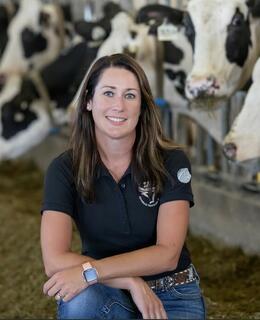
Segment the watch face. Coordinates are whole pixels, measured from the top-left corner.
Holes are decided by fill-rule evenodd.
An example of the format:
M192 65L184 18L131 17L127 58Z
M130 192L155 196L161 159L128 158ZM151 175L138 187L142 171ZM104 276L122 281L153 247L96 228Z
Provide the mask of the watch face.
M85 269L84 274L85 278L87 281L88 282L96 281L98 277L97 274L96 270L95 268L91 268L86 270Z

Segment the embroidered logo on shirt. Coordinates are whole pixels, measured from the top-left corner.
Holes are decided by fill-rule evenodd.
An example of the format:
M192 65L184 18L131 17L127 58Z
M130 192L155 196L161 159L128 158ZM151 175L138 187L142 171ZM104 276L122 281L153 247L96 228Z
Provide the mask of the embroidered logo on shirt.
M157 205L159 201L159 199L157 198L155 198L155 187L150 185L151 184L147 181L138 187L139 194L140 192L139 199L142 204L148 207L153 207Z
M182 168L178 170L177 175L178 180L182 183L189 183L191 179L191 175L188 168Z

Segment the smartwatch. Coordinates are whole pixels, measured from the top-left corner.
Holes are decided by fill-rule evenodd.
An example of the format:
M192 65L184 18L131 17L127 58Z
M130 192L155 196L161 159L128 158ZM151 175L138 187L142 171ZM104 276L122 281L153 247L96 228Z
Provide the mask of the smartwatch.
M83 270L82 274L85 281L90 285L94 284L98 282L98 273L96 269L91 265L92 264L88 262L83 264L82 265Z

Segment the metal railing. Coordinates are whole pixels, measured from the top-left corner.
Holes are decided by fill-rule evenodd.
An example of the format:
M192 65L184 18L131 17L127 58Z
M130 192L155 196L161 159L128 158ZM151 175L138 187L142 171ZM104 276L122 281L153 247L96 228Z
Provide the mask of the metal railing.
M176 142L185 146L193 165L194 171L200 172L210 180L215 181L220 181L231 184L238 187L242 187L249 191L260 192L260 159L243 163L236 163L232 162L225 157L222 151L222 144L214 139L205 128L203 128L188 112L181 109L166 102L159 101L158 105L161 112L164 131L169 137L173 137ZM217 123L222 130L221 135L223 139L229 130L236 116L240 111L244 101L245 92L237 92L221 109L221 117L215 120L221 123ZM190 130L193 130L193 135L190 134Z

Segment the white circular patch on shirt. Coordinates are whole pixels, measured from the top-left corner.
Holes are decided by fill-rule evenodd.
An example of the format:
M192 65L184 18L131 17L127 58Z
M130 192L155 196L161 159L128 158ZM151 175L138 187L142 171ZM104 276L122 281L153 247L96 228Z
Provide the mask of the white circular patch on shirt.
M189 183L191 179L191 173L190 173L188 168L182 168L178 170L177 175L178 180L182 183Z

